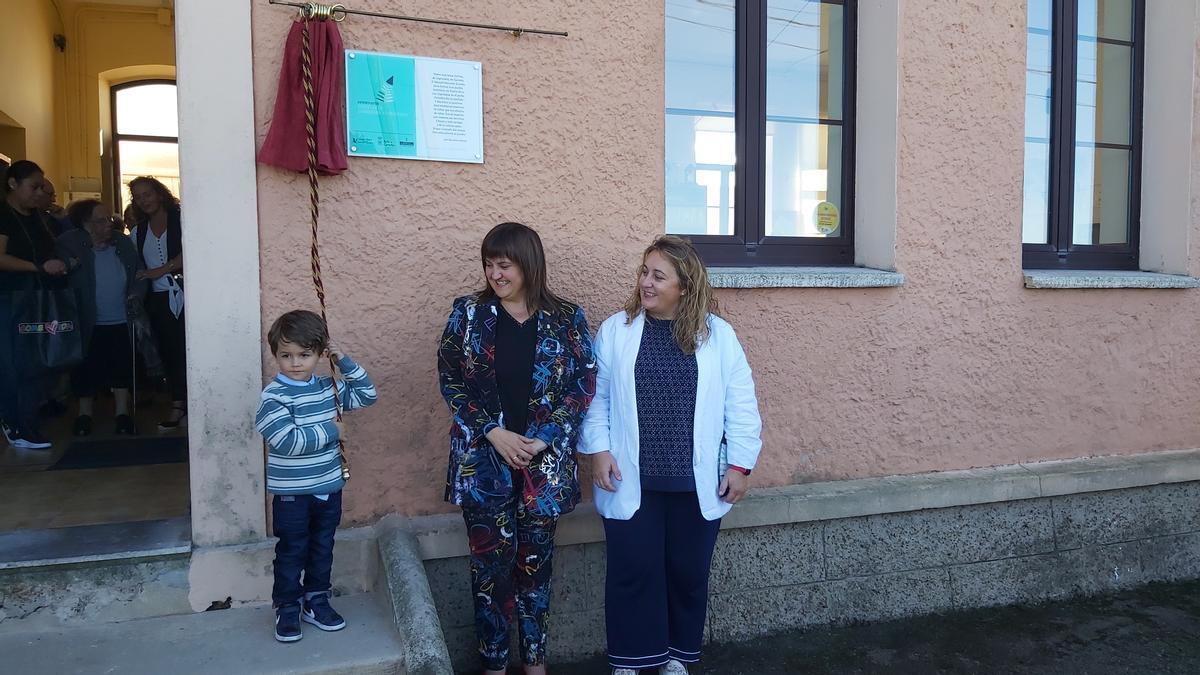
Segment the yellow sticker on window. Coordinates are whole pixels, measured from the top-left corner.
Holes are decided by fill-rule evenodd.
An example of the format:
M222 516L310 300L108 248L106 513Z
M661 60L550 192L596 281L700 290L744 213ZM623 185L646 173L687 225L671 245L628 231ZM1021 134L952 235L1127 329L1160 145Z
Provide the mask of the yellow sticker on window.
M840 221L839 211L836 205L828 201L823 201L816 205L815 224L817 231L824 235L830 235L838 229Z

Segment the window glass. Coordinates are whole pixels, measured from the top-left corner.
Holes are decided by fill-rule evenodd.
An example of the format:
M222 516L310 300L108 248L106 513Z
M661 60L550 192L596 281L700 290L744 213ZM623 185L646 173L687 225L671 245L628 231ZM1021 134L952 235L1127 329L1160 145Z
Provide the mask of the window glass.
M120 182L128 199L128 182L139 176L152 176L164 183L175 195L179 195L179 172L178 145L174 142L153 142L122 140L117 143L120 163Z
M1076 245L1127 244L1129 231L1129 201L1132 152L1131 121L1132 114L1131 95L1133 48L1127 44L1113 44L1103 39L1129 36L1132 6L1131 0L1080 0L1077 31L1075 126L1075 158L1071 242Z
M117 133L122 134L178 137L178 123L176 89L176 85L163 83L142 85L118 89L116 93L116 109Z
M827 237L841 234L840 218L817 219L817 209L841 211L842 134L841 128L844 58L842 5L803 0L769 0L767 7L766 203L764 231L767 236Z
M666 201L666 229L667 233L731 235L734 227L734 208L733 197L735 154L734 106L735 84L736 15L734 0L669 0L666 4L666 151L665 165Z
M794 118L808 118L842 120L843 43L843 6L807 0L769 0L767 8L767 115Z
M1132 40L1133 12L1133 3L1129 0L1078 0L1079 34L1081 38L1104 38L1116 40L1128 41Z
M1049 186L1051 107L1051 65L1052 61L1051 40L1052 0L1030 0L1028 6L1027 56L1026 69L1023 223L1022 241L1026 243L1045 244L1049 242Z

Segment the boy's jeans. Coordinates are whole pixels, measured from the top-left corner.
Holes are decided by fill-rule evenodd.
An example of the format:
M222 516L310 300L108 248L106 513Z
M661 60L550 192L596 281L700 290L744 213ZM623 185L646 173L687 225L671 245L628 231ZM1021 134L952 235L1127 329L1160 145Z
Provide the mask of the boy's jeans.
M334 536L341 517L342 505L342 492L329 494L328 500L321 500L312 495L275 495L272 500L273 530L278 539L274 567L273 605L277 607L299 603L302 598L316 593L327 592L331 589L331 570L333 559Z

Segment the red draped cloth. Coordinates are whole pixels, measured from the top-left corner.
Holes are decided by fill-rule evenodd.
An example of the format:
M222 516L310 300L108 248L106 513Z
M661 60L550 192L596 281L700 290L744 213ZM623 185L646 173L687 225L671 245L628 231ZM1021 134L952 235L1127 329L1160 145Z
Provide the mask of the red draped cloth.
M315 104L315 129L318 171L324 174L338 174L348 168L345 97L344 45L335 21L309 21L309 35ZM287 39L280 74L277 96L268 134L258 156L260 162L281 168L301 172L308 171L308 156L302 61L302 21L298 20L293 23Z

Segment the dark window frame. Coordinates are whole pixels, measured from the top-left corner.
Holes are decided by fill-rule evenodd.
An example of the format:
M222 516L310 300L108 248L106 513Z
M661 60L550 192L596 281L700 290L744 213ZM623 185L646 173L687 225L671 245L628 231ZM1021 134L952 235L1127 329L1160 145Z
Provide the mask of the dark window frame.
M735 97L735 127L736 181L734 187L734 226L732 235L688 235L708 266L852 266L854 262L854 226L855 114L857 32L857 0L819 0L820 4L833 4L843 6L843 48L842 117L841 121L818 119L803 121L842 127L842 138L840 228L837 238L765 236L767 46L767 18L768 0L736 0Z
M122 182L122 178L120 158L120 141L135 141L178 144L178 136L164 136L137 134L123 134L119 132L119 123L117 97L119 91L148 85L168 84L177 87L177 80L166 78L150 78L124 82L110 87L110 112L112 135L112 165L111 169L113 184L113 192L114 208L117 213L121 213L126 205L124 202L125 186Z
M1145 0L1133 0L1130 41L1096 37L1097 42L1129 46L1132 50L1130 96L1131 132L1129 146L1097 142L1091 146L1130 150L1127 242L1120 244L1073 244L1073 217L1075 169L1078 36L1078 0L1053 0L1051 35L1051 117L1049 159L1048 212L1049 244L1023 244L1023 267L1029 269L1094 269L1139 270L1140 206L1145 28Z

